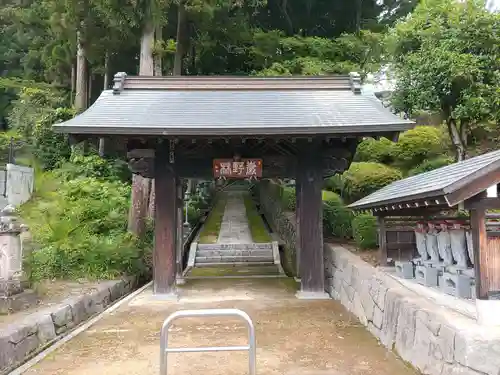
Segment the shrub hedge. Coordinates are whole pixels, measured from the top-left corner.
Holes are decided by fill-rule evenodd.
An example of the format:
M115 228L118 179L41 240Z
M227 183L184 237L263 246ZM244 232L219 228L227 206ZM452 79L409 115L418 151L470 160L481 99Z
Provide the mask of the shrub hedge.
M396 163L407 170L413 168L427 160L432 159L442 154L445 146L445 135L442 129L432 126L418 126L401 134L399 140L395 145L395 149Z
M393 182L402 178L402 173L397 169L379 163L367 162L360 162L358 163L352 163L349 169L343 174L344 188L344 192L343 197L349 202L353 202Z
M413 176L422 173L434 170L441 167L446 166L454 162L452 158L444 156L429 160L426 160L416 167L411 169L408 173L409 176Z
M21 207L21 216L29 226L32 234L33 250L27 260L27 269L31 270L30 278L34 281L49 278L86 278L101 279L114 278L123 274L145 275L150 272L148 263L152 246L152 235L140 240L127 232L127 220L129 205L130 185L117 178L121 173L119 168L103 160L96 163L96 157L83 157L72 159L76 164L66 163L63 168L36 175L36 189L34 198Z
M357 245L362 249L369 249L378 247L377 236L377 223L376 219L373 215L367 214L360 214L355 217L352 221L352 229L353 237Z
M360 143L357 148L356 153L353 160L356 162L376 162L386 164L391 164L394 160L395 156L396 144L390 140L386 138L382 137L379 141L372 138L367 138Z

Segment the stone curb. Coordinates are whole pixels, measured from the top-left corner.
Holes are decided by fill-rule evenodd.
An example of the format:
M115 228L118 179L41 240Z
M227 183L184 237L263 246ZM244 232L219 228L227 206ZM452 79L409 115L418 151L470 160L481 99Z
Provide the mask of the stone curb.
M98 285L97 290L92 293L68 298L56 305L30 315L18 322L13 323L4 329L0 330L0 374L6 373L20 364L30 356L51 344L56 338L94 315L103 311L109 305L123 296L133 291L137 283L136 277L128 277L118 280L106 281Z
M390 350L394 350L399 356L424 374L435 375L498 375L500 371L500 329L481 326L475 320L444 307L424 297L405 287L387 274L366 263L354 254L340 246L326 244L324 253L325 267L325 288L332 298L338 300L385 346Z

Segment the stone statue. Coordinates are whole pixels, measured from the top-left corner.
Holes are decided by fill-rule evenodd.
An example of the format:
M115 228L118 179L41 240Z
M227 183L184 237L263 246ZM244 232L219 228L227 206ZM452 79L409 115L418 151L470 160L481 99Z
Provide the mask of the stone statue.
M438 238L437 240L438 231L436 227L433 223L429 222L428 225L428 229L426 235L426 249L432 263L438 263L440 259L439 257Z
M439 252L440 257L443 261L443 265L448 266L453 264L453 257L451 245L451 241L450 234L448 230L448 224L445 222L440 222L440 230L437 236Z
M454 222L449 230L451 241L452 252L454 260L456 263L457 268L463 269L467 269L467 252L465 230L463 225L459 222Z
M420 256L421 257L417 260L424 261L428 260L427 246L426 244L427 240L426 235L426 231L425 224L423 223L417 223L417 227L415 228L415 232L416 244L417 250Z

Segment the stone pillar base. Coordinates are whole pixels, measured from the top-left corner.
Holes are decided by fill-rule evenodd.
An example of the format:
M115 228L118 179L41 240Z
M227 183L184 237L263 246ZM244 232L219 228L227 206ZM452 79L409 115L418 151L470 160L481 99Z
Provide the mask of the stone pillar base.
M297 291L295 295L297 299L308 300L324 300L331 299L331 297L326 292L322 291L323 292L317 291L319 292L307 291Z
M484 300L476 299L476 304L477 318L478 324L485 326L495 326L500 327L500 300Z
M152 300L157 301L175 301L175 302L179 300L179 296L177 292L173 292L169 293L153 293L152 298Z

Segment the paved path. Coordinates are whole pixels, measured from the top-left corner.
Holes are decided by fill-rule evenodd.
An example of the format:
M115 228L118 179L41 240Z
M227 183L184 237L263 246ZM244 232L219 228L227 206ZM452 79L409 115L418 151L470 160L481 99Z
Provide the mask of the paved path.
M338 303L332 300L314 301L299 300L294 298L296 284L290 279L256 279L246 280L221 279L217 280L190 280L181 291L181 298L179 302L152 300L150 289L144 292L63 346L26 373L28 375L159 375L159 331L163 321L171 313L180 309L219 308L238 308L248 313L255 323L257 342L257 375L410 375L415 373L382 346ZM204 321L199 319L179 320L172 328L170 334L172 346L242 345L246 339L246 329L239 321L216 318ZM171 354L169 360L168 375L242 375L248 373L247 354L238 352Z
M253 242L246 214L246 210L243 199L245 192L228 192L224 215L222 221L217 243L226 244L230 243L233 244L251 244Z

